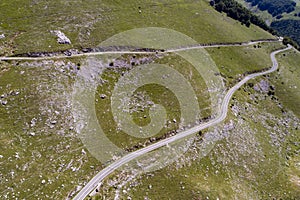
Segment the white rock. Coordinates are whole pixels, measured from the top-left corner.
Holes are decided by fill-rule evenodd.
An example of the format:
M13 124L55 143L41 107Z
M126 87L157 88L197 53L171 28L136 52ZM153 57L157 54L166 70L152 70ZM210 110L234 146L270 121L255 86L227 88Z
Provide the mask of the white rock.
M33 127L36 125L37 119L35 118L34 117L31 121L31 122L30 126Z
M6 35L2 34L0 35L0 39L2 39L6 37L4 36Z
M84 156L86 153L84 149L82 149L81 152Z
M62 32L58 30L55 30L50 32L54 34L59 38L57 38L57 42L60 44L71 44L71 42L69 38Z
M76 191L80 191L82 188L82 186L77 186L76 189Z
M29 135L31 136L35 136L35 133L34 132L30 132Z

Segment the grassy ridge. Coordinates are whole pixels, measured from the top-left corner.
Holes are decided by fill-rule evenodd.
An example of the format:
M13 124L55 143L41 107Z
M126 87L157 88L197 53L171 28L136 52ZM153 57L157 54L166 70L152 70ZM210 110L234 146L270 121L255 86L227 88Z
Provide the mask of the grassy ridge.
M115 34L134 28L149 27L161 27L173 29L193 37L198 43L225 42L236 42L247 41L251 39L259 39L272 38L271 35L254 26L250 28L244 27L238 22L223 16L211 9L206 1L182 1L174 0L166 2L156 1L118 1L94 0L87 3L83 1L62 1L56 0L50 1L41 1L34 3L28 0L21 2L14 0L10 1L5 1L0 4L0 31L5 33L8 36L0 42L7 43L13 43L9 46L14 49L14 53L22 53L30 51L52 51L66 49L72 47L92 47L97 46L101 42ZM73 41L72 45L58 45L55 38L49 31L58 29L62 31Z

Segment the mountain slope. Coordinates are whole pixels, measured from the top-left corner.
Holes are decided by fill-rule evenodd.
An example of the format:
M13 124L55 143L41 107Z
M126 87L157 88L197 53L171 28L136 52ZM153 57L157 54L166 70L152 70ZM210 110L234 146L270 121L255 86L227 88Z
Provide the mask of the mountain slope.
M108 163L98 161L79 138L81 122L76 120L73 102L74 87L80 75L89 78L96 76L97 89L95 99L91 104L98 108L95 113L99 122L119 147L129 151L142 147L147 140L138 140L131 136L117 135L118 130L113 121L110 96L115 86L122 76L136 67L137 63L145 63L168 64L188 80L200 99L198 105L208 117L212 109L206 109L207 102L207 89L202 78L193 66L177 54L157 55L152 53L144 55L123 55L117 58L102 56L90 56L34 61L0 61L0 199L64 199L76 192ZM131 196L135 199L143 199L146 195L153 199L204 198L253 198L286 197L297 198L298 156L299 125L297 88L289 88L299 84L297 66L300 54L293 51L279 57L282 73L260 78L240 90L232 101L231 114L223 124L203 133L206 141L216 136L212 133L217 132L218 146L205 156L200 153L205 147L202 142L203 136L197 136L192 148L176 163L156 172L141 176L136 180L127 180L129 174L117 173L107 179L96 198L114 198L116 189L122 188L120 195L121 200ZM247 27L232 19L214 10L207 1L178 0L166 1L115 1L93 0L88 2L79 0L65 1L56 0L29 1L5 0L0 2L0 34L4 34L5 38L0 39L0 55L12 55L30 52L51 52L74 48L92 48L114 35L134 28L155 27L169 28L185 34L199 43L228 43L264 39L274 39L275 37L255 26ZM217 66L226 89L246 73L270 67L269 52L284 46L278 42L273 42L241 47L227 47L213 48L205 50ZM179 127L180 114L176 97L168 88L150 84L140 88L134 95L132 102L139 102L132 107L139 111L132 114L136 123L148 124L149 108L141 106L152 101L150 97L165 105L171 121L165 135ZM71 44L58 44L51 30L61 30L71 39ZM275 86L275 95L269 95L260 89L261 79ZM103 72L90 67L96 62L95 68L102 66ZM283 98L287 94L291 95L291 100ZM124 184L119 184L117 179L125 180ZM289 77L294 77L287 84L285 80ZM82 95L81 99L86 100L87 96ZM146 139L153 141L153 137ZM281 78L285 84L281 84Z
M13 48L14 52L18 53L42 51L54 51L73 47L77 48L84 47L94 47L98 45L103 41L113 35L133 28L150 27L161 27L174 29L188 35L192 35L194 39L201 43L224 42L239 42L251 39L258 39L273 38L272 36L260 30L256 27L247 28L242 26L237 22L231 19L225 17L210 9L205 1L175 1L164 2L142 1L115 1L97 0L89 1L88 5L85 1L62 1L58 0L50 1L39 1L35 3L28 0L20 3L16 0L2 2L0 6L0 32L5 34L6 38L0 40L4 44ZM57 45L55 36L50 33L51 30L61 30L71 39L72 45ZM231 32L236 32L233 38ZM3 50L0 54L6 53Z

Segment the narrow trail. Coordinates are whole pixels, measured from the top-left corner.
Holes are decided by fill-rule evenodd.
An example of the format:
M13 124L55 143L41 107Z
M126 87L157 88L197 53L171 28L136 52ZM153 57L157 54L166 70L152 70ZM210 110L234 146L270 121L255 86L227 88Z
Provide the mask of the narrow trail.
M136 158L141 156L149 152L159 148L173 142L191 135L202 130L215 125L221 122L226 118L228 110L228 106L231 99L234 93L244 84L249 80L254 78L260 76L271 73L277 70L278 66L278 63L275 57L278 53L294 48L291 46L289 44L287 48L275 51L270 54L271 59L273 64L269 70L262 72L251 74L247 76L231 88L227 92L222 102L220 114L215 118L208 122L204 123L183 131L174 136L167 138L156 143L128 154L112 163L97 174L89 181L73 199L76 200L81 200L87 197L97 186L102 181L109 175L117 169ZM167 52L183 51L186 50L200 48L204 48L202 45L197 47L190 47L182 48L166 51ZM253 45L259 42L252 42L250 43L245 43L244 45ZM211 47L218 47L222 45L216 45ZM234 45L237 46L244 46L242 45Z
M257 40L259 41L255 41L240 43L219 44L211 44L213 45L207 44L208 45L203 44L199 44L191 46L186 47L182 47L171 49L167 49L163 51L151 52L153 51L109 51L95 52L83 53L68 55L51 56L33 57L0 57L0 61L35 61L46 60L57 59L74 58L79 57L94 56L99 55L120 54L155 54L159 53L161 54L177 52L190 50L197 49L209 48L228 47L245 46L254 45L260 43L280 42L277 40L271 40L273 41L267 40Z

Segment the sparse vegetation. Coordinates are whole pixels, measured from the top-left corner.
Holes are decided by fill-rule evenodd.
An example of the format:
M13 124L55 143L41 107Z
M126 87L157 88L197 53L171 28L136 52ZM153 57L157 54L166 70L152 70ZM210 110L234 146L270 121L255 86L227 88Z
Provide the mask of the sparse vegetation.
M297 199L299 195L295 185L298 175L297 169L290 170L286 163L290 160L298 157L297 145L299 138L298 98L296 89L293 84L298 76L295 72L296 64L300 54L292 51L287 54L278 56L279 60L284 59L286 63L280 66L289 66L285 69L280 68L279 72L253 80L237 92L231 103L228 119L214 130L206 131L198 138L184 157L168 167L158 171L141 175L123 175L117 179L113 176L107 180L115 180L112 185L106 183L101 193L101 197L107 197L117 194L123 197L156 199L157 198L186 198L234 199L257 198L266 199L270 198L283 199ZM220 69L223 76L229 83L232 79L228 76L238 77L245 70L255 70L259 66L270 66L270 60L266 59L271 51L283 47L279 42L272 44L259 44L260 48L248 47L226 47L218 49L207 49ZM206 156L202 154L207 142L211 141L211 136L219 141L211 152ZM290 73L285 74L290 70L295 73L289 84L281 84L281 80L287 80ZM284 98L288 94L294 94L288 98ZM283 98L289 101L282 104ZM107 191L106 187L111 188L117 188ZM282 88L291 88L286 91ZM277 76L285 76L280 78Z
M133 199L191 199L195 198L226 199L294 199L299 199L299 187L295 187L295 180L299 179L299 116L299 69L300 57L298 52L290 51L279 56L280 68L277 73L253 80L238 91L230 103L230 111L225 122L211 129L203 131L195 136L195 141L183 157L167 167L152 173L142 174L117 171L105 180L94 199L114 198L117 190L120 200L129 197ZM0 62L0 199L65 199L74 195L88 181L108 163L99 163L87 149L79 138L80 128L86 124L75 120L72 102L73 87L79 72L86 72L85 76L90 77L88 63L90 57L63 59L52 59L37 61L18 61ZM236 18L242 18L244 25L214 10L207 1L178 0L164 1L125 1L93 0L89 1L51 0L30 1L5 0L0 2L0 35L5 33L5 38L0 38L0 55L15 55L30 52L58 52L71 49L81 49L87 52L111 36L133 28L150 27L162 27L176 30L203 44L243 42L262 39L274 39L274 36L258 27L265 26L259 19L249 15L243 8L240 13L235 13ZM118 129L111 111L111 93L118 79L130 70L138 66L141 62L167 64L188 79L197 96L202 118L209 118L212 110L209 106L209 93L202 78L192 65L179 56L171 53L162 56L158 53L150 55L124 55L114 60L94 56L102 70L96 77L98 84L95 101L97 120L113 143L128 151L133 151L178 130L181 118L178 101L170 90L156 84L149 84L136 89L131 102L132 116L135 124L144 125L149 123L149 107L153 102L163 104L167 111L169 126L152 138L142 139L129 136ZM220 71L216 76L221 76L228 88L245 74L270 67L269 52L284 46L278 42L273 42L243 47L223 47L206 49ZM51 30L60 30L71 40L70 44L58 44L56 37L51 34ZM215 146L205 154L206 146L212 141L217 141ZM235 7L231 7L230 15L234 15ZM247 27L249 21L254 24Z

